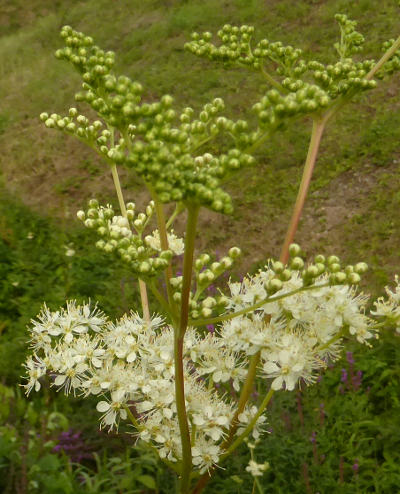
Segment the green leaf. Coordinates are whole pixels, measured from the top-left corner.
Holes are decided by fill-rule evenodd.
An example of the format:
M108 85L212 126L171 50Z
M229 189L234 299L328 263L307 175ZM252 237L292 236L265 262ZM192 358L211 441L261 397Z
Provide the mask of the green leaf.
M156 484L154 478L148 475L141 475L137 477L137 480L143 484L147 487L151 489L156 489Z

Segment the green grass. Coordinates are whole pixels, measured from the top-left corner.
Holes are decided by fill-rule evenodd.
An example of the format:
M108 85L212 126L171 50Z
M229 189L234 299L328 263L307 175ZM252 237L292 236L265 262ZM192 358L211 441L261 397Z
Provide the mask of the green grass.
M169 93L174 95L178 107L189 105L199 108L213 97L224 96L229 116L251 118L251 107L266 86L260 76L241 69L225 69L217 64L198 59L182 50L192 30L209 30L215 33L223 23L241 24L245 22L256 26L256 38L265 37L302 47L306 53L316 51L323 60L334 60L333 46L339 32L333 18L335 12L342 11L359 22L359 28L366 36L366 53L377 58L381 52L381 42L396 35L395 20L399 10L393 1L380 2L369 0L351 3L337 0L323 4L317 1L291 2L284 0L266 3L259 1L227 1L221 9L221 2L214 0L178 2L142 1L63 2L46 9L47 2L37 1L37 16L24 18L19 9L10 8L10 29L6 30L0 40L0 90L4 97L0 125L0 144L3 150L2 170L5 180L20 197L40 210L44 205L59 215L59 210L67 210L70 217L90 195L92 176L101 176L102 163L80 144L45 129L36 118L41 111L64 113L68 107L74 105L73 94L79 87L79 79L69 66L53 58L53 52L60 44L58 33L61 25L69 24L94 36L99 45L117 52L117 69L142 82L150 99ZM324 137L312 185L312 191L318 191L322 206L325 189L347 171L361 169L367 163L386 168L398 155L399 129L398 76L389 85L384 83L379 89L362 97L358 103L350 105L328 128ZM236 205L235 220L248 222L248 214L255 208L261 213L254 218L255 230L262 229L265 217L286 221L295 197L307 148L311 123L307 120L290 126L283 132L273 137L258 154L258 165L229 186ZM282 239L282 226L268 224L269 235L277 238L272 242L262 242L260 258L278 254L276 247ZM250 254L246 239L235 233L229 241L243 246L246 253ZM112 197L112 184L108 178L102 191L103 196ZM36 187L38 172L41 180L40 196L31 193ZM81 164L87 160L92 163L87 169ZM217 236L211 227L210 241ZM367 237L371 233L370 228L364 232ZM393 241L399 240L395 233Z

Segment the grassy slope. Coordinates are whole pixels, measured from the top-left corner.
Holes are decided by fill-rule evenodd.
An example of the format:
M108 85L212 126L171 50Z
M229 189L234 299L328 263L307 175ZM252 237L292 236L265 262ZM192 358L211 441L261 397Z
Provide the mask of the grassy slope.
M377 59L382 40L396 36L398 9L394 1L364 0L350 3L342 0L321 1L259 0L145 1L129 0L72 2L67 0L51 3L35 0L28 9L21 9L21 1L10 2L5 17L0 17L0 91L2 98L0 121L1 168L7 188L37 210L68 218L94 193L104 199L113 196L108 172L94 155L79 143L46 129L36 117L43 110L64 113L69 106L74 106L73 95L79 85L79 79L68 66L53 57L54 49L60 45L58 34L60 27L67 23L93 36L99 45L117 52L119 70L142 82L150 98L169 92L174 95L178 106L190 105L198 109L212 97L223 96L227 104L228 114L247 116L263 82L260 77L242 70L227 70L183 52L183 45L192 30L209 30L214 32L224 23L255 25L257 36L264 36L319 53L324 60L332 59L337 27L332 16L337 12L345 12L359 22L359 28L367 36L366 53ZM397 214L399 199L398 143L400 137L399 76L362 99L358 106L349 106L329 128L324 139L308 206L297 237L311 253L321 249L342 253L350 262L363 258L373 266L371 277L377 287L388 280L388 274L398 267L400 236L400 221ZM212 249L227 248L227 243L241 245L247 254L246 267L278 254L291 206L294 200L309 137L310 121L305 121L303 126L295 125L273 139L260 153L257 167L247 172L231 186L237 208L232 219L205 213L202 221L212 225L200 242ZM129 188L128 197L137 197L138 190L133 177L125 176Z

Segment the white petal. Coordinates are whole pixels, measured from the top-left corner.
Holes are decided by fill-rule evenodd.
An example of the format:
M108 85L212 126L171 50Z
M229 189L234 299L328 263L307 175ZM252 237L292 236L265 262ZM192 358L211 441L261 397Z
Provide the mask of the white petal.
M54 383L56 386L61 386L65 381L67 376L65 375L58 375L55 380Z
M281 389L283 384L283 380L282 376L279 376L272 382L271 387L273 390L277 390Z
M102 402L98 402L96 408L99 412L103 413L109 410L110 409L110 405L109 403L105 401L100 401Z

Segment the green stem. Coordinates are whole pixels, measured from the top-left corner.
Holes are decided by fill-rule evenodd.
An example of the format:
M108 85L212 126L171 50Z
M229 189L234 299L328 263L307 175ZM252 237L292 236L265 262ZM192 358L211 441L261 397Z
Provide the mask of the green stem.
M168 250L169 248L166 225L166 221L163 206L158 197L156 193L153 189L149 187L153 200L154 200L157 219L158 228L160 237L160 242L162 250ZM174 314L176 313L176 306L174 301L173 296L172 288L170 284L170 280L173 276L171 264L169 264L165 271L166 290L167 290L168 301Z
M188 205L188 215L185 238L185 250L183 266L183 275L180 318L178 327L175 327L174 348L175 378L175 389L177 413L181 439L182 451L182 469L180 481L180 490L181 494L186 494L189 490L192 465L191 442L185 400L184 373L184 360L183 350L184 336L188 325L189 305L189 299L191 288L193 265L194 248L198 214L199 210L198 206Z
M270 390L264 399L259 409L251 421L248 425L243 433L232 443L220 457L218 464L219 465L237 448L250 433L254 427L258 419L264 411L268 404L275 390L270 389ZM212 475L215 468L214 467L200 477L191 494L199 494L204 488L210 479Z
M262 64L260 66L261 72L267 81L280 92L288 92L286 88L285 88L277 81L267 72Z
M251 357L249 367L248 367L246 379L243 385L236 410L232 419L231 424L228 435L223 445L224 448L228 446L235 434L238 427L238 417L244 410L246 404L250 396L252 391L257 369L260 359L260 352L258 352Z
M120 183L119 177L116 165L115 163L111 163L111 170L115 188L116 190L120 208L122 216L127 217L127 212ZM148 301L147 290L145 282L139 278L139 288L140 294L143 313L143 316L147 323L150 323L151 320Z
M304 287L304 286L281 295L269 297L258 302L250 306L235 312L212 318L205 319L199 320L190 320L188 324L191 326L204 326L210 324L214 324L223 321L232 319L239 316L253 311L261 307L267 303L271 303L296 294L302 291L306 291L323 288L324 287L330 286L328 282L320 285L313 285Z
M175 219L180 213L184 211L185 208L184 207L181 203L177 203L174 211L170 218L168 220L166 224L166 228L168 231L168 229L173 223Z
M287 263L289 256L289 246L293 241L303 209L313 172L317 156L322 135L326 124L325 119L320 120L314 120L313 123L312 133L302 178L292 215L281 252L280 261L284 263Z
M242 434L234 441L220 458L220 463L235 450L251 432L256 424L258 419L262 414L266 408L273 395L274 390L271 388L265 397L258 410Z
M170 317L173 324L176 324L177 322L175 315L172 313L169 305L167 301L157 288L155 285L154 281L152 281L149 286L153 294L162 307L169 316Z
M191 154L205 144L211 140L216 136L212 135L210 136L209 136L202 141L201 141L194 146L190 151Z
M144 443L148 447L157 454L157 457L161 459L166 465L177 473L179 474L180 473L180 469L178 465L170 461L165 458L161 458L159 455L158 449L150 443L143 441ZM125 404L124 408L131 422L139 432L145 429L145 427L141 426L137 420L132 413L127 404L126 406Z
M316 349L315 351L317 352L323 350L327 348L333 343L336 341L337 341L345 334L346 330L344 329L342 329L334 336L324 344Z
M368 74L367 73L366 79L371 80L374 76L382 67L395 53L399 48L400 50L400 36L399 36L392 46L388 49L378 62L372 68Z
M111 163L111 170L115 188L116 190L120 208L122 215L122 216L126 217L127 216L127 212L125 204L121 187L118 174L117 168L115 163Z
M270 135L271 131L267 131L259 137L257 139L247 150L246 148L246 153L251 154L262 144L265 142Z

